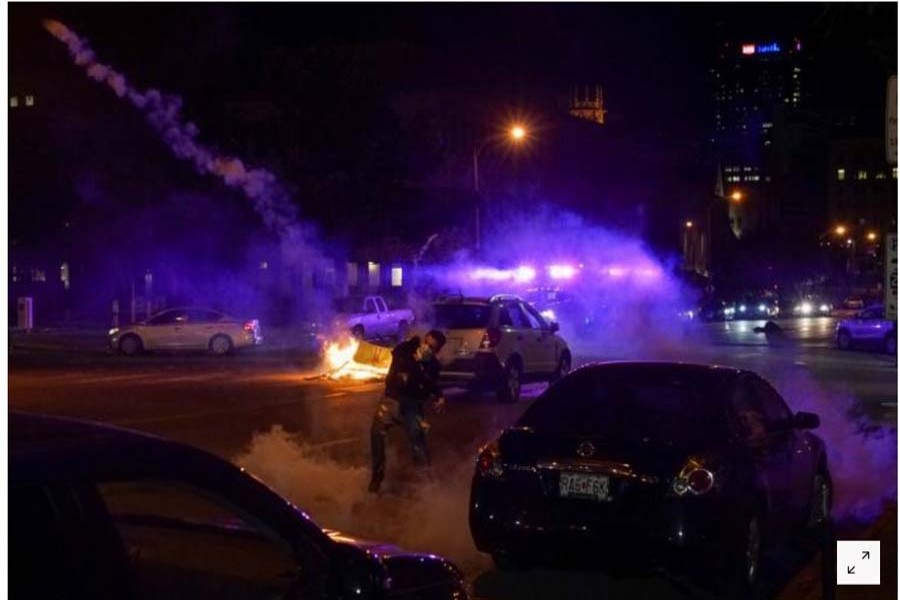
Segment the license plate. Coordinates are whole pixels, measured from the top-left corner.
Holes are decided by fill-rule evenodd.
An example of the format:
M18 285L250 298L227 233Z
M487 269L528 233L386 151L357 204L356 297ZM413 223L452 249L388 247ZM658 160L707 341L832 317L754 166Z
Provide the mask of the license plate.
M584 498L599 501L606 501L610 500L609 488L609 476L575 473L562 472L560 476L559 491L560 497L564 497Z

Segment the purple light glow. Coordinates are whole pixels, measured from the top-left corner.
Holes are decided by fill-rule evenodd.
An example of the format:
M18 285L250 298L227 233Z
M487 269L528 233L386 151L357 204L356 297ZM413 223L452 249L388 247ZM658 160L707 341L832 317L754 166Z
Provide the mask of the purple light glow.
M490 268L476 268L471 274L471 278L477 280L503 281L507 281L513 278L513 272L506 270L502 270Z
M515 281L520 282L530 282L534 280L536 276L536 270L529 266L521 266L514 272L514 277Z
M552 265L548 267L548 272L551 279L572 279L576 273L575 267L568 265Z
M607 269L607 274L612 277L622 277L626 275L628 271L621 267L611 267Z

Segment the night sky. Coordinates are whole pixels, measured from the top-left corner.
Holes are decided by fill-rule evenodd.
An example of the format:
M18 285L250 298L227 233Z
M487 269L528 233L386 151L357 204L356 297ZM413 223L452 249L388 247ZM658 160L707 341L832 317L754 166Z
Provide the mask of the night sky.
M673 149L710 139L712 116L708 71L721 39L761 41L781 36L799 36L816 55L815 78L810 84L823 99L852 106L870 115L873 136L883 113L884 80L889 72L896 72L896 4L867 5L781 4L413 4L301 4L231 5L173 4L14 4L10 6L10 94L38 90L43 104L52 103L57 118L29 130L20 159L35 162L46 155L57 164L91 155L91 144L107 147L146 147L152 156L135 158L151 172L166 153L134 112L72 66L62 47L39 27L42 18L57 18L88 39L102 60L123 72L139 87L153 87L185 97L185 114L200 125L204 138L227 148L231 134L228 123L215 118L223 98L278 93L264 74L273 52L299 50L326 43L372 46L390 44L410 45L424 61L383 61L371 75L385 92L422 89L474 89L521 104L543 94L565 94L572 84L602 84L610 119L620 121L635 138L676 140ZM11 178L11 187L31 185L47 163L20 165L20 174ZM78 174L59 168L61 185L78 185ZM171 176L175 184L192 179L185 166ZM107 123L102 144L92 134L97 122ZM109 161L100 177L115 178L116 165ZM123 165L120 180L128 180L129 165ZM13 204L12 226L20 224Z

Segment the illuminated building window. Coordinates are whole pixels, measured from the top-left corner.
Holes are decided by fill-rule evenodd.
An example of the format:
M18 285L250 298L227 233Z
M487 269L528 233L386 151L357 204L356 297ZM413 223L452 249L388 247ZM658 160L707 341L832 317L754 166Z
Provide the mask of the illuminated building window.
M895 166L892 170L892 177L893 179L897 179L897 169Z
M347 281L349 286L354 287L358 285L358 274L359 276L358 264L355 262L347 262Z
M837 169L837 180L840 181L844 181L846 178L846 170L842 168L838 168L840 169Z
M392 287L402 287L403 283L403 271L402 267L393 267L391 270L391 283Z
M882 172L878 172L875 177L876 180L882 180L886 179L886 174Z
M18 98L17 96L11 96L9 102L9 107L14 108L18 107L19 103Z
M744 172L751 172L752 170L752 168L748 166L745 166L743 169Z
M858 171L857 175L857 179L860 180L867 180L868 176L867 171L862 169Z
M34 106L35 101L34 100L34 96L32 95L26 95L25 98L25 105L28 107Z
M381 279L380 263L370 262L368 264L368 279L369 287L374 288L380 287Z

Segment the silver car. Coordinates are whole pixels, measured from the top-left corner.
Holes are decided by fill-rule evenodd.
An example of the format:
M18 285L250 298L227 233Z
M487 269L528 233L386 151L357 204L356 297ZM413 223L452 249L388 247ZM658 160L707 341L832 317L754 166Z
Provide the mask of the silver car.
M847 349L864 346L880 347L889 354L896 354L897 350L896 322L885 319L884 307L880 305L874 305L859 312L853 317L839 321L835 328L836 343L839 349Z
M236 319L214 310L203 308L188 307L164 310L141 322L119 328L109 330L109 344L112 349L127 355L133 355L152 350L205 350L215 355L226 355L235 350L260 344L262 339L258 320L254 319L245 321Z

